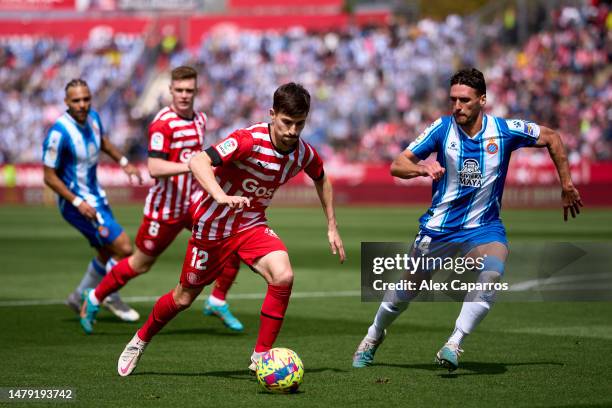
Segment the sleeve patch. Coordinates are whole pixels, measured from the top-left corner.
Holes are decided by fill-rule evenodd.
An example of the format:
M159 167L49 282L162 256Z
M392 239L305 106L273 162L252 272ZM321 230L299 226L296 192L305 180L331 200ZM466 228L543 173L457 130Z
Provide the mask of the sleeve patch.
M225 157L232 153L233 152L238 148L238 142L233 138L229 138L216 146L216 150L217 150L221 157Z
M152 134L151 139L151 150L156 151L161 151L163 150L164 142L164 138L163 134L159 132L156 132Z
M539 136L539 126L534 123L523 120L517 119L512 119L506 121L508 127L510 131L519 133L530 136L535 138Z
M56 164L58 158L59 146L61 139L61 133L57 131L52 131L49 136L47 146L43 156L44 165L55 168Z

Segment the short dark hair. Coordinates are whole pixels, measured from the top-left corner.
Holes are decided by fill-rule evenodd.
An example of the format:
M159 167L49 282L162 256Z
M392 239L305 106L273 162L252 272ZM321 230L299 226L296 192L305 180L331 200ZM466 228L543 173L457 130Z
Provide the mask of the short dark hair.
M483 73L475 68L468 68L457 71L451 78L450 81L450 86L458 84L462 85L466 85L476 90L479 96L486 94L486 85Z
M82 86L89 88L89 87L86 81L80 78L75 78L68 82L65 87L65 92L67 95L68 90L73 87Z
M290 116L298 116L308 114L310 107L310 93L300 84L292 82L281 85L274 93L273 100L273 108L276 113L284 113Z
M171 81L190 79L197 79L197 72L194 68L187 66L181 66L174 68L171 72Z

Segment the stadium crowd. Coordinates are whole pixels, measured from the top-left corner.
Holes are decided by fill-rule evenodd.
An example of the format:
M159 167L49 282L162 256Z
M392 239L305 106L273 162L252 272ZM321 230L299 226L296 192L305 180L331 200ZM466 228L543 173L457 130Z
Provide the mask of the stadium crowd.
M129 133L128 118L130 104L135 102L135 96L142 91L144 84L139 75L134 75L137 64L144 47L141 39L119 35L111 35L103 30L92 33L89 40L83 44L76 46L68 41L60 41L48 38L18 37L0 40L0 125L2 137L0 137L0 163L39 162L41 158L41 148L47 129L61 114L65 108L64 99L64 87L73 78L83 77L87 80L94 98L93 104L103 117L114 143L122 147Z
M454 15L441 22L426 19L413 24L399 23L386 27L352 28L339 32L311 33L296 28L283 33L240 30L225 25L213 30L196 50L177 46L167 58L169 67L187 63L196 66L201 75L201 87L196 106L208 113L209 143L236 128L268 117L269 96L278 84L291 80L303 83L313 96L311 116L303 135L327 158L343 161L390 161L435 118L447 112L445 102L449 75L461 66L476 65L483 69L488 82L488 111L495 115L528 119L558 129L571 151L571 161L612 159L612 82L610 78L610 49L612 21L609 4L602 4L560 9L555 13L552 26L532 35L520 48L504 45L499 39L503 34L503 24L495 23L475 32L473 23ZM63 86L70 78L82 75L90 84L96 99L94 105L100 112L113 142L129 151L134 159L144 159L144 132L153 112L135 117L134 105L144 89L148 71L156 67L138 62L144 50L143 40L115 36L90 41L75 49L61 41L25 39L13 39L0 43L0 124L3 130L0 140L0 163L38 161L45 129L63 110ZM540 152L520 153L525 160L540 160Z

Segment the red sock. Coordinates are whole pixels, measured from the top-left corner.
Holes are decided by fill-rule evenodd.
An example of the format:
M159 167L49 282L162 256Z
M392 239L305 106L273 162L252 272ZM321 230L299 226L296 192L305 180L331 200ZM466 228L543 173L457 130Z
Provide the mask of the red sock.
M226 264L221 274L216 280L211 295L220 300L225 300L227 293L231 287L234 282L240 267L240 261L237 256L233 256Z
M152 311L149 316L146 323L138 330L138 336L142 341L149 342L155 334L156 334L171 320L181 311L173 299L173 289L171 291L159 298L155 304Z
M129 265L128 258L124 258L117 263L105 276L95 289L95 297L101 302L110 294L122 288L130 280L138 275Z
M268 289L262 307L260 317L260 327L257 342L255 348L255 352L264 352L271 349L280 331L285 313L288 305L291 292L291 286L282 286L268 285Z

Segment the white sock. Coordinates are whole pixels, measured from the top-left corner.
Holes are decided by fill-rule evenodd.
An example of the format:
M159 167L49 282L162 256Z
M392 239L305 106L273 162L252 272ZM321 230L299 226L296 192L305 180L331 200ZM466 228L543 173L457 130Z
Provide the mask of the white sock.
M108 274L112 269L118 262L118 261L111 257L107 262L105 266L106 273ZM119 296L118 292L114 292L110 294L109 294L105 300L112 301L121 299L119 297Z
M455 328L448 341L461 345L461 343L467 335L471 333L484 318L490 309L491 305L487 302L464 302L460 313L456 321Z
M100 302L99 301L95 295L95 290L91 290L88 295L89 301L92 304L96 306L99 305Z
M454 343L458 345L459 346L461 346L463 340L466 335L464 332L462 332L459 328L455 327L455 328L448 340L447 343Z
M214 306L222 306L226 304L227 302L224 300L220 299L216 297L211 294L208 299L209 303Z
M87 269L81 281L75 291L82 294L85 289L90 288L95 288L99 284L102 279L104 275L104 267L95 257L88 265Z
M105 270L106 272L105 274L110 272L113 267L118 263L118 261L111 257L107 262L105 266Z
M382 337L384 332L400 314L408 308L409 302L400 302L396 303L390 302L382 302L375 316L373 324L369 327L367 337L373 340L378 340Z

